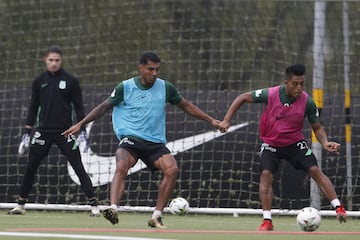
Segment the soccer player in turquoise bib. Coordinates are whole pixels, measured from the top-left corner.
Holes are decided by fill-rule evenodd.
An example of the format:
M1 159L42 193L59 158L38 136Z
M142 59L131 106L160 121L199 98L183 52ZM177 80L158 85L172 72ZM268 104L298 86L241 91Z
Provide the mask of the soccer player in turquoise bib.
M111 183L110 194L111 207L103 211L103 216L113 224L118 224L118 216L117 209L125 188L125 178L127 177L128 171L140 159L144 162L151 171L160 170L163 174L163 178L160 185L155 209L151 218L148 222L148 226L155 228L165 228L162 219L162 212L168 201L175 187L178 170L178 166L176 160L170 153L166 146L165 109L167 103L175 105L188 114L192 116L205 121L217 128L220 121L210 116L199 108L182 97L172 83L159 78L158 77L161 61L158 55L152 51L148 51L141 56L138 70L140 76L133 77L118 84L108 99L103 102L94 108L86 117L63 133L66 136L72 135L80 130L86 124L104 115L109 109L113 108L112 118L114 131L117 137L120 141L116 154L116 168L114 176Z
M259 189L259 194L263 210L263 223L256 229L259 231L270 231L274 229L272 222L271 212L272 200L272 187L273 175L277 170L282 159L286 160L296 168L304 171L317 182L321 190L331 203L336 210L337 217L341 223L345 222L346 214L345 209L338 199L332 183L317 165L317 160L308 145L302 133L305 118L306 115L317 138L325 150L339 154L339 150L340 144L333 142L329 142L327 135L321 125L318 110L316 104L308 94L304 92L305 68L304 64L296 64L288 67L285 72L286 77L285 84L269 88L261 89L241 94L232 102L223 120L219 125L222 132L224 132L229 128L231 119L237 110L245 103L264 103L265 107L260 119L260 138L262 142L259 154L260 158L261 170Z

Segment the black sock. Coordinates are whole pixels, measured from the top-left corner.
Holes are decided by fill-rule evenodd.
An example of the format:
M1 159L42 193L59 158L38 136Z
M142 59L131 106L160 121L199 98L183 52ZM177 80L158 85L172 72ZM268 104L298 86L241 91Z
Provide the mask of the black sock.
M89 205L93 206L97 206L98 205L97 202L96 198L93 198L89 200Z
M17 202L19 205L25 205L26 202L28 202L24 199L18 199Z

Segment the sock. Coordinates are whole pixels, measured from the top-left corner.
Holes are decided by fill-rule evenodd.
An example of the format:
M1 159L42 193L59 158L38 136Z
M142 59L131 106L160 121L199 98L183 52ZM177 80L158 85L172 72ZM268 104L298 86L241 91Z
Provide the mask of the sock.
M25 204L17 204L17 207L21 209L25 209Z
M152 219L154 219L160 216L161 218L162 214L162 211L158 210L156 210L153 212Z
M23 210L25 205L25 204L27 200L25 199L18 199L17 202L18 207L22 208Z
M118 208L116 204L111 204L110 208L111 208L117 211Z
M271 212L270 210L263 210L263 219L273 220L272 219Z
M335 198L337 199L333 199L331 202L332 205L335 209L341 205L341 204L339 200L340 199Z

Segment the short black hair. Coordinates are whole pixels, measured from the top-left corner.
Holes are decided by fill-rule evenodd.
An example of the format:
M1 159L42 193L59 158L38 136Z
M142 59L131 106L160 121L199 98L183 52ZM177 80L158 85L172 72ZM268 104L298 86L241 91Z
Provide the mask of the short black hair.
M303 64L295 64L286 68L285 72L286 78L287 79L291 79L293 75L294 76L301 76L305 75L306 71L305 65Z
M140 59L140 64L144 64L143 65L148 63L148 61L151 61L155 63L160 63L161 61L160 57L154 52L152 51L147 51L145 52L144 52Z
M62 56L62 52L61 48L57 45L52 45L50 46L49 46L47 50L45 55L48 55L50 53L56 53Z

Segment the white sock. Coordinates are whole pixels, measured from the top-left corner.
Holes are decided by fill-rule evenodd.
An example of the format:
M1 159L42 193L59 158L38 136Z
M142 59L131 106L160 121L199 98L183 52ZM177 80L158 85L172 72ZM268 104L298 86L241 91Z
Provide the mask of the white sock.
M263 210L263 219L270 219L271 220L272 219L271 212L270 210Z
M339 200L340 199L335 198L337 199L333 199L331 202L332 206L335 208L338 206L342 205L341 204Z
M118 208L116 204L111 204L111 206L110 207L115 210L117 211Z
M17 208L18 207L21 209L25 209L25 204L17 204Z
M152 215L152 219L156 218L160 216L161 218L162 214L162 211L158 210L154 210L153 214Z

